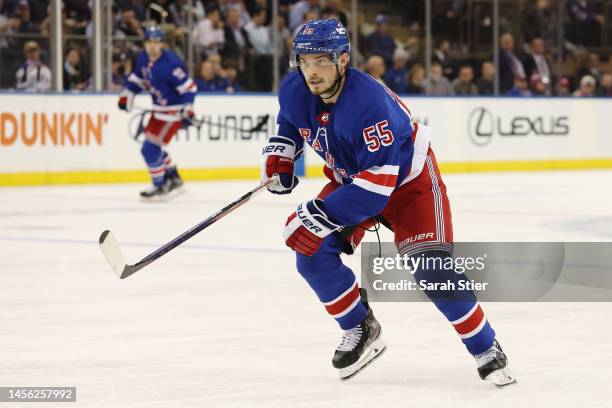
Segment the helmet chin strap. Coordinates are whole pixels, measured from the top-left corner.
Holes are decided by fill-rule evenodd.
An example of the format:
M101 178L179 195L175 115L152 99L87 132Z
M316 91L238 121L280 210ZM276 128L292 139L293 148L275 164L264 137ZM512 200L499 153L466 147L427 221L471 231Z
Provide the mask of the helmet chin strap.
M346 74L342 75L340 75L340 71L338 65L338 61L335 66L337 75L336 79L332 85L325 91L323 92L319 95L322 101L324 102L327 100L332 98L340 91L343 79ZM324 96L325 94L329 94L328 96Z

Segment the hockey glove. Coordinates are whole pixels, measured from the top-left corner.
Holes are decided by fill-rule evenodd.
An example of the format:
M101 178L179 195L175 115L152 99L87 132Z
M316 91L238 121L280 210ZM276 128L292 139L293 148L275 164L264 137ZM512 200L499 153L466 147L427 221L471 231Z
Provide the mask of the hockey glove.
M291 139L281 136L272 136L262 151L261 181L265 182L273 176L278 175L278 182L269 185L268 190L275 194L289 194L297 185L299 181L294 174L294 166L295 144Z
M119 109L124 111L129 112L132 110L134 102L134 93L128 90L129 89L124 89L120 94L118 104Z
M324 238L330 234L343 228L336 224L329 219L325 212L323 200L315 199L299 204L296 210L288 219L283 234L287 246L300 253L306 256L311 256L315 254L319 248Z
M181 110L180 115L181 113L182 123L185 128L194 124L193 121L195 117L195 114L192 105L185 105Z

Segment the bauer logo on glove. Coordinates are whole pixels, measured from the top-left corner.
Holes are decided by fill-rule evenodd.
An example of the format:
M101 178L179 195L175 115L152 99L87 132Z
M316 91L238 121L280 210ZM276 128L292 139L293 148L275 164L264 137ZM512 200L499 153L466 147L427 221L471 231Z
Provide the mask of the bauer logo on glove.
M294 174L294 159L296 151L295 144L291 139L281 136L272 136L262 151L262 158L261 181L265 182L275 175L278 175L278 182L269 185L268 190L275 194L289 194L297 185L299 181Z
M296 210L288 219L283 234L287 246L300 253L307 256L311 256L315 254L326 236L343 228L331 221L326 214L323 201L319 199L315 199L299 204Z

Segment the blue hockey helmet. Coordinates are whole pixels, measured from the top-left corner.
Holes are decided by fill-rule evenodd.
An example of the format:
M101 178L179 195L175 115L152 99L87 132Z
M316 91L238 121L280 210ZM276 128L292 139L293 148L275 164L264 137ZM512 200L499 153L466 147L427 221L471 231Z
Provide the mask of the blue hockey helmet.
M339 55L350 52L350 43L348 34L346 28L337 19L315 19L304 24L293 39L291 62L292 66L298 63L297 59L300 54L330 54L332 58L333 62L337 62Z
M164 34L160 27L156 25L148 27L145 31L144 36L144 40L147 41L163 41L164 39Z

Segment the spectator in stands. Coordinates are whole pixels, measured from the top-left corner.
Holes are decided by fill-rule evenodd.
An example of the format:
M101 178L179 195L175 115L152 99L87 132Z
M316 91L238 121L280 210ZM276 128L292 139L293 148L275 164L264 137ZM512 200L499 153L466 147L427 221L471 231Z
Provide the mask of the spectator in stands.
M576 77L580 78L586 75L590 75L595 78L596 82L599 84L601 80L602 74L600 67L600 59L599 54L595 53L596 52L592 52L587 55L586 61L583 67L576 73Z
M406 89L406 94L423 94L424 92L423 83L425 75L425 70L421 64L415 63L411 68L409 73L408 82Z
M442 66L438 63L432 63L429 73L427 77L423 82L423 87L426 95L436 95L440 96L447 95L452 95L453 93L451 85L447 78L443 75Z
M189 34L189 22L190 18L193 23L200 21L204 18L205 13L201 2L197 1L193 2L193 6L189 4L190 0L176 0L168 6L168 9L170 18L168 22L174 24L173 38L181 44L186 44L187 37Z
M532 96L532 92L530 91L528 81L524 75L516 75L514 81L514 87L509 90L506 93L507 96L523 97L527 97Z
M300 0L292 6L289 15L289 29L294 32L297 28L303 24L304 16L308 11L316 11L318 15L319 5L319 0Z
M16 86L17 90L28 92L44 92L50 90L52 77L50 68L40 61L40 49L38 43L35 41L27 41L24 47L24 53L27 61L16 71Z
M240 12L238 9L234 8L227 9L226 21L227 23L224 28L224 35L225 41L223 49L219 50L224 59L232 59L238 62L238 66L241 72L245 69L247 56L249 51L252 47L248 34L245 29L241 27Z
M595 96L596 84L596 80L593 76L589 75L584 75L580 80L579 87L573 94L573 96L578 97L591 97Z
M199 21L204 18L205 12L201 2L198 1L194 2L192 7L189 0L176 0L168 6L168 10L170 17L170 22L180 29L183 28L187 28L189 20L189 15L191 12L191 17L193 22Z
M206 17L198 22L192 33L192 37L193 43L197 46L202 47L203 54L208 55L216 54L223 48L225 43L224 24L221 18L220 8L214 7L206 9Z
M114 53L112 57L112 82L110 88L111 91L121 91L125 86L125 82L127 78L132 71L132 62L130 58L124 53Z
M384 60L381 56L377 55L372 55L367 59L366 66L366 72L381 84L386 85L383 79L383 75L385 74L386 69Z
M85 70L79 51L75 48L72 48L67 51L63 72L63 82L64 90L82 91L86 89L87 87L88 76Z
M556 34L557 14L557 6L552 0L537 0L533 1L524 1L519 3L517 11L521 17L520 22L522 35L525 41L530 43L535 38L542 38L549 41L553 41L553 29Z
M557 82L555 93L556 96L565 97L570 96L570 83L567 77L561 77Z
M552 72L551 70L545 54L545 46L542 38L536 37L531 42L531 51L525 59L524 66L526 75L530 78L537 73L543 83L549 90L552 83Z
M227 19L229 10L234 9L238 11L239 17L239 27L244 27L250 20L250 15L245 4L243 0L225 0L221 2L220 8L222 15Z
M372 33L373 33L375 29L375 25L366 20L365 14L361 11L357 11L357 29L360 34L364 39ZM362 43L365 41L362 41L360 36L360 43Z
M470 65L465 65L460 68L458 77L452 82L452 86L453 94L458 95L469 96L478 95L478 90L477 86L473 83L474 75L473 69Z
M567 38L571 41L584 46L594 46L599 45L600 41L601 24L604 21L603 16L596 14L592 0L569 0L566 4L570 21L567 26Z
M542 78L539 73L535 72L531 75L529 83L530 83L530 89L533 96L545 96L549 95L548 84L545 84Z
M135 17L137 21L143 22L146 17L146 9L144 0L123 0L123 4L131 8L134 12ZM84 0L69 0L74 1L80 2ZM85 0L85 2L89 2L89 0Z
M612 97L612 74L608 73L606 73L602 75L600 87L597 90L597 96L610 97Z
M63 1L64 9L65 17L64 17L66 28L68 28L68 33L73 34L82 35L86 34L86 28L91 19L91 11L87 0L71 0L69 1Z
M270 27L264 25L266 18L266 10L262 8L255 8L251 16L251 21L244 27L253 46L254 53L253 58L253 72L257 81L253 81L253 90L267 92L271 90L273 77L272 76L272 46L270 32Z
M324 7L320 12L320 15L322 19L331 19L340 20L340 15L337 13L332 9L328 7Z
M13 32L19 34L31 34L38 33L38 28L31 22L31 11L30 6L27 0L19 0L14 10L13 15L8 22L9 28L9 32ZM18 50L22 50L27 40L26 38L18 38L14 39L9 39L9 45L19 52Z
M349 27L349 23L348 19L347 14L343 8L341 0L326 0L326 8L330 10L334 14L338 16L338 20L342 23L344 27Z
M287 72L288 66L287 62L291 51L292 43L292 37L290 32L287 27L286 23L286 19L283 14L279 14L276 26L276 44L273 46L278 50L280 75L283 76Z
M476 85L478 89L478 93L481 95L494 95L494 89L495 67L493 63L489 61L482 62L481 71L481 77L476 81Z
M442 66L443 70L443 74L448 78L454 78L455 72L450 60L449 56L450 46L450 42L446 39L441 39L436 42L436 46L432 54L432 61L438 63Z
M251 17L251 22L246 25L245 29L254 48L257 53L263 55L270 55L272 52L272 48L270 32L270 28L264 25L266 17L266 10L262 8L257 8Z
M50 0L29 0L28 2L30 6L31 10L31 20L37 27L47 17L48 13L48 8L50 4ZM84 1L86 0L79 0ZM89 9L89 7L86 8Z
M212 64L214 77L217 78L225 78L225 73L221 62L222 60L220 55L218 54L213 54L215 55L211 55L206 59Z
M120 20L116 23L115 28L116 32L121 32L124 36L129 37L136 37L141 38L145 35L142 27L140 23L136 18L135 12L133 8L129 5L125 5L121 11Z
M384 78L384 82L395 92L401 94L406 93L406 90L408 82L408 77L409 73L406 66L409 55L403 47L397 47L394 52L393 57L393 66L388 69Z
M388 28L387 26L388 18L387 16L380 14L375 17L375 22L376 26L375 31L370 34L366 39L367 55L380 55L388 66L392 66L392 61L393 53L396 47L393 37L387 32Z
M224 78L216 76L214 70L214 65L209 61L203 61L200 66L200 76L194 80L196 84L199 92L225 92L227 82Z
M509 33L504 33L500 39L500 56L498 64L499 70L500 89L502 93L504 93L511 89L515 83L515 77L519 76L525 79L526 77L526 73L523 64L514 52L514 37Z
M238 76L237 64L234 61L230 60L226 62L224 70L226 75L226 89L225 89L227 93L242 92L242 87L239 83L237 78Z

